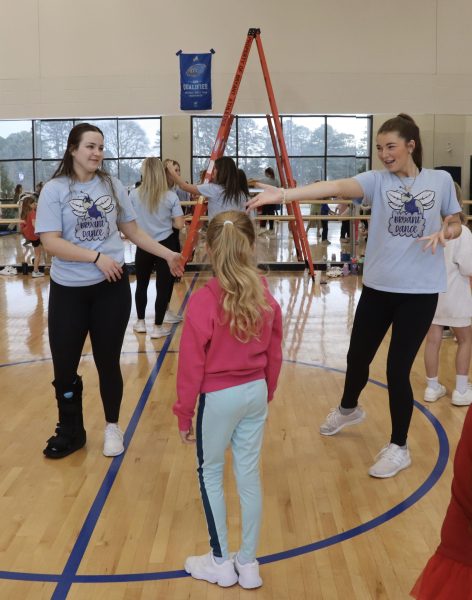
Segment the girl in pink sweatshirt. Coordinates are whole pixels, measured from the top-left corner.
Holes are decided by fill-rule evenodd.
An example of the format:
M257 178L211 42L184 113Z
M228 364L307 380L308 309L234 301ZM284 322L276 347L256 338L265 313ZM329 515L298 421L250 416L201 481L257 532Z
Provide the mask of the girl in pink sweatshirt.
M196 443L199 482L210 539L211 550L207 555L187 557L184 569L193 576L226 587L238 582L244 589L262 586L256 554L260 528L262 504L259 463L268 402L272 399L281 367L282 320L280 307L269 291L266 280L260 276L254 262L255 234L253 224L244 212L228 211L216 215L210 222L207 233L208 250L215 276L192 296L189 302L180 345L177 385L178 400L172 409L178 418L180 436L184 443ZM230 555L227 540L226 509L223 490L223 478L225 451L231 444L234 470L241 504L242 532L241 549L234 555ZM192 424L197 398L199 398L195 439Z

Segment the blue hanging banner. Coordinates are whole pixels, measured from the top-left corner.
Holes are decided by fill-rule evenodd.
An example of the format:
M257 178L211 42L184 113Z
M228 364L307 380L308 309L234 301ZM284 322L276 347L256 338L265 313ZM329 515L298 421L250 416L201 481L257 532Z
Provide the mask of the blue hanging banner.
M180 110L208 110L212 108L211 75L211 69L212 55L215 51L212 49L209 53L197 54L185 54L181 51L177 52L180 62L181 89L180 102Z

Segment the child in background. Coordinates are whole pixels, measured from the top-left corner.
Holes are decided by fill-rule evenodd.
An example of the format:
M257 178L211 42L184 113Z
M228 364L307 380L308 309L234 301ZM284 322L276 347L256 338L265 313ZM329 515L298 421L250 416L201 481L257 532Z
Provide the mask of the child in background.
M211 183L204 183L196 185L188 184L179 174L174 165L170 163L166 165L167 170L170 176L177 185L183 190L192 194L203 195L208 199L208 216L210 221L216 214L230 210L236 210L245 211L245 206L248 196L241 183L241 178L233 158L223 156L215 160Z
M187 557L184 569L193 576L227 588L237 582L244 588L250 589L262 586L256 554L260 528L262 504L259 463L268 402L272 400L281 366L282 319L280 307L270 293L265 279L260 277L254 262L255 230L249 218L244 212L228 211L217 215L208 223L207 246L215 276L190 298L181 340L177 380L178 399L172 410L177 415L180 435L184 443L196 443L199 481L210 538L211 551L207 555ZM228 553L226 511L223 490L223 476L226 447L232 447L234 471L241 505L242 541L240 550L234 557ZM195 440L193 436L192 418L199 393L199 401Z
M44 273L39 271L39 265L42 252L42 248L39 236L35 234L36 211L37 203L37 198L33 196L28 195L22 197L22 206L20 218L21 218L22 222L20 226L21 232L27 241L31 242L34 250L34 256L32 277L35 278L44 277Z
M452 395L452 404L458 406L469 406L472 402L472 388L468 380L471 357L472 339L471 319L472 315L472 296L469 278L472 274L472 234L466 225L466 216L461 212L462 231L459 237L448 242L444 251L447 274L447 291L439 296L436 312L426 338L424 357L427 380L427 385L424 395L424 400L428 402L434 402L446 394L446 387L438 382L439 358L444 326L451 326L458 343L455 362L456 372L456 385ZM455 184L457 198L462 208L462 193L460 187Z

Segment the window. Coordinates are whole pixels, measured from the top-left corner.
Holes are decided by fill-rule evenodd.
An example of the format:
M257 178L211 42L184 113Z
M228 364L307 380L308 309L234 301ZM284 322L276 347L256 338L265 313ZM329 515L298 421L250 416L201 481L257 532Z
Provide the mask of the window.
M69 132L74 125L85 120L67 119L61 120L0 121L0 190L1 198L12 198L15 185L21 183L25 191L32 190L39 181L47 181L57 168L65 151ZM105 138L105 154L104 167L111 174L119 178L125 186L133 185L140 177L140 168L143 159L149 156L161 156L161 118L129 118L105 119L87 119L86 121L97 126L103 131Z
M369 168L371 163L371 130L372 120L370 116L284 115L281 119L284 138L294 177L298 185L304 185L319 179L333 179L352 176ZM224 155L233 157L249 178L263 177L265 167L271 166L277 172L274 153L266 117L256 116L237 116L234 120ZM192 170L193 182L198 180L200 171L206 168L222 117L192 117Z

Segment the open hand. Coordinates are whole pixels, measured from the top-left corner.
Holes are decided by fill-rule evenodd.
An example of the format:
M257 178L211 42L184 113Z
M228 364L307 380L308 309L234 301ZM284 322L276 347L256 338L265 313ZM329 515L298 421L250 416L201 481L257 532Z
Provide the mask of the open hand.
M281 189L273 186L260 183L258 183L257 186L262 188L264 191L249 199L246 205L247 211L249 211L260 206L267 204L279 204L282 202L283 198Z
M454 232L449 230L450 226L450 222L454 215L449 215L444 218L442 228L438 231L430 235L419 238L418 241L426 241L423 247L423 251L426 251L430 247L432 254L435 254L438 244L444 247L448 239L452 239L454 236Z

